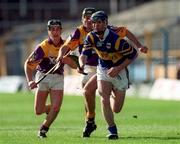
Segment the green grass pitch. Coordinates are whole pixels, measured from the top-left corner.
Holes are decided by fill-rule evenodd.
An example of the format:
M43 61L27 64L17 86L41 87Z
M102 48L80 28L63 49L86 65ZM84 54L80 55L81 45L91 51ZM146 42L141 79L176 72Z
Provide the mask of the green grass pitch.
M134 98L127 97L122 111L118 114L115 114L115 118L119 131L120 139L113 141L108 140L105 136L107 135L106 124L102 116L100 108L99 97L97 97L96 102L96 116L97 130L92 134L90 138L81 138L82 130L84 126L84 98L80 96L65 96L61 110L56 120L53 124L49 131L47 139L37 139L37 131L39 127L45 116L45 115L40 116L36 116L33 111L34 97L32 93L17 93L15 94L0 94L0 144L69 144L109 144L107 143L116 144L173 144L180 143L180 101L167 101L153 100Z

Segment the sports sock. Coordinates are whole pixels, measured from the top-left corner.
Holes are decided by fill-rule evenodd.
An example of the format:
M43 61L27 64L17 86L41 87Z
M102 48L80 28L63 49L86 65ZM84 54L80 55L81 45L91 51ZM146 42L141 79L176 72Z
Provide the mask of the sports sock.
M44 125L43 124L40 128L40 131L43 133L47 133L49 129L49 128Z
M95 118L95 113L91 113L87 112L86 116L86 120L91 123L92 122L94 122Z
M87 122L90 123L94 123L94 119L96 118L88 118Z
M117 134L117 128L115 124L114 126L110 127L108 127L109 132L112 134Z

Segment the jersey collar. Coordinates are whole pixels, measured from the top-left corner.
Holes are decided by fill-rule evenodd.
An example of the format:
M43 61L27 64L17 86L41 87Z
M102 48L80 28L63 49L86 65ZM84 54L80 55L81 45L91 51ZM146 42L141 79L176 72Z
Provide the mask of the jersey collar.
M56 45L55 45L50 37L48 37L48 43L54 45L56 47L58 47L62 45L63 43L63 41L61 37L60 40L58 44Z
M99 38L101 41L104 41L108 35L109 33L109 29L107 27L106 30L105 30L103 35L103 39ZM96 34L97 38L98 37L100 36Z

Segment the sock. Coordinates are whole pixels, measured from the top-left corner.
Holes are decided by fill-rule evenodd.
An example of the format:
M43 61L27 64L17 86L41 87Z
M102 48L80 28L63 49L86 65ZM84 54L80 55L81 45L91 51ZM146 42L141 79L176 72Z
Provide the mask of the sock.
M95 113L91 113L87 112L86 116L87 122L91 122L90 123L94 122L95 118Z
M40 129L41 132L43 133L47 133L49 129L49 128L44 125L42 125Z
M90 123L94 123L94 119L96 118L88 118L87 122Z
M115 124L114 126L110 127L108 127L108 129L111 135L112 134L117 134L117 128Z

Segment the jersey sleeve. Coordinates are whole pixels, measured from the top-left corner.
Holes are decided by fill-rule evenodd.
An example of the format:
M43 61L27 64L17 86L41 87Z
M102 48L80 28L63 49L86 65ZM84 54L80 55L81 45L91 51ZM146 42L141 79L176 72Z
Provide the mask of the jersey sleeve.
M132 46L125 40L124 39L120 39L120 41L119 50L122 55L129 59L134 59L137 55L137 50Z
M28 61L27 66L31 69L35 69L40 62L43 58L45 54L42 48L40 47L42 46L37 46L37 47L31 54L28 59Z
M93 45L93 38L92 34L88 34L86 37L86 39L84 41L84 45L82 50L82 54L88 56L88 57L92 55Z
M125 27L117 27L115 31L118 35L122 38L126 37L127 33L127 28Z
M78 28L74 31L75 32L71 34L67 39L64 44L64 46L66 46L70 48L71 51L72 49L72 51L76 49L78 47L80 38L80 30Z

